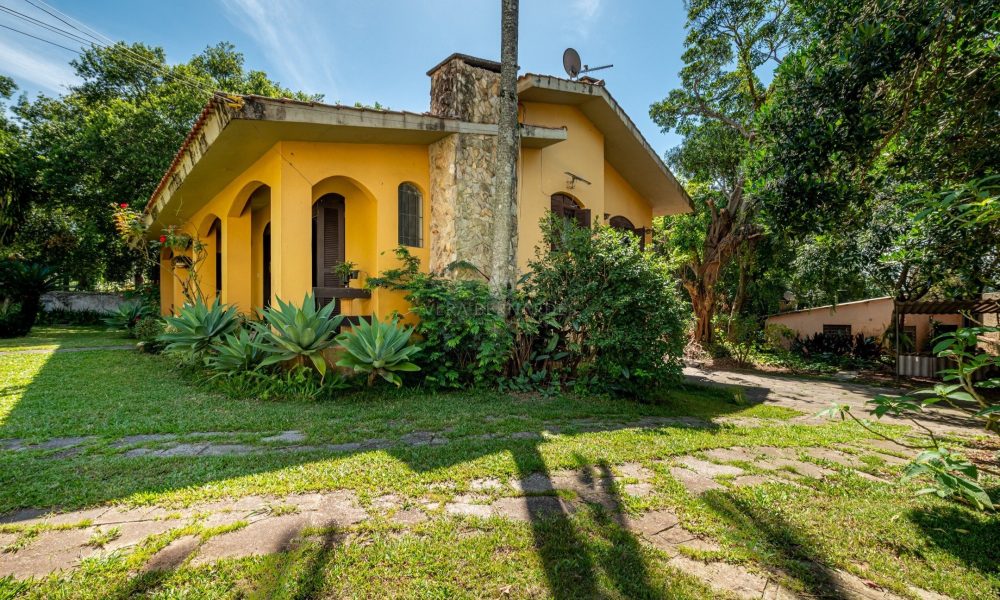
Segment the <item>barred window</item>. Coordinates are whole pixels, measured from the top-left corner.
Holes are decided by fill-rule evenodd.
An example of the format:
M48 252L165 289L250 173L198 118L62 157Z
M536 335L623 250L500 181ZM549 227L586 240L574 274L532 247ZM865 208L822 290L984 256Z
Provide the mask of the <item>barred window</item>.
M843 325L841 324L823 324L823 332L825 335L842 336L846 336L848 337L852 335L852 328L850 324Z
M403 246L422 247L422 196L419 190L411 183L402 183L398 189L398 243Z

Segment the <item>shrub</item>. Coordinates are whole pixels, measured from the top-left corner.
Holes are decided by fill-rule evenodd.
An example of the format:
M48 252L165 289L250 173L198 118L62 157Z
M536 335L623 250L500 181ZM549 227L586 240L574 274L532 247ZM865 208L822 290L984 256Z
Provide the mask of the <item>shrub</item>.
M315 301L310 293L305 295L301 308L277 299L278 309L268 308L263 316L268 327L262 330L259 342L255 342L261 350L269 355L260 364L264 366L285 362L306 365L306 361L312 364L322 377L326 375L327 367L323 352L335 344L335 339L344 317L332 314L336 304L331 303L317 310Z
M258 345L254 344L255 337L260 335L261 329L259 325L252 324L239 330L238 334L226 334L223 339L212 345L213 352L206 357L205 362L207 367L214 372L213 378L223 375L230 376L238 373L255 370L267 358L267 353Z
M135 337L134 329L137 323L143 318L151 314L150 308L143 304L137 301L119 303L117 308L106 316L103 320L109 329L117 331L125 331L130 336Z
M0 301L5 307L0 315L0 337L20 337L28 334L35 323L41 307L40 296L51 288L55 276L50 268L34 263L28 263L18 259L9 257L0 259Z
M343 376L334 371L321 378L315 370L299 364L275 374L259 370L238 371L211 379L213 390L217 390L237 398L259 398L263 400L309 400L330 399L350 386Z
M530 264L531 271L522 292L528 299L529 327L535 328L533 347L536 358L533 369L546 371L566 383L593 389L624 392L637 395L680 377L687 314L677 295L677 284L665 262L651 253L641 252L637 240L606 227L583 228L570 221L551 216L543 222L544 244Z
M792 329L780 323L770 323L764 326L764 337L765 343L770 349L777 350L789 350L796 336L796 332Z
M162 318L153 316L147 316L140 319L135 325L133 329L133 335L138 341L138 345L141 350L145 352L158 352L163 349L163 344L158 340L165 330L165 324Z
M235 306L223 306L217 298L210 306L200 300L183 306L176 317L164 317L169 330L157 338L165 344L165 352L178 354L190 361L200 358L209 350L213 344L220 340L227 334L234 332L239 327L239 318Z
M419 346L408 344L414 329L400 327L396 319L383 323L375 316L370 324L363 320L350 331L338 337L337 341L346 351L344 357L336 363L340 366L350 368L357 372L368 374L368 386L373 385L377 375L399 387L402 381L398 373L419 371L419 367L409 360L420 351Z
M456 388L494 384L503 373L511 354L513 339L508 323L494 311L494 301L483 279L450 279L437 274L419 272L419 259L413 257L403 246L396 249L396 255L402 264L400 268L387 271L377 278L369 278L368 283L370 287L381 287L404 292L413 314L420 319L414 329L421 342L421 365L425 382L435 387ZM452 265L452 271L464 268L463 264Z
M854 336L817 333L815 335L802 338L796 337L792 344L792 350L808 358L825 358L848 357L866 361L875 361L882 355L882 347L877 339L859 334Z

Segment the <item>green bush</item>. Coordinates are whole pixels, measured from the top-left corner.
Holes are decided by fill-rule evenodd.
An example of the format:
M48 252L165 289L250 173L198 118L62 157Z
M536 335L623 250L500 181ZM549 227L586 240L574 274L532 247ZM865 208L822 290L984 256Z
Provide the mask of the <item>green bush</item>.
M341 315L333 315L335 304L331 303L317 310L315 301L311 294L305 295L301 308L277 299L278 309L268 308L263 316L267 326L259 337L260 341L255 343L267 356L260 365L265 366L280 363L312 364L321 377L325 376L327 367L323 352L334 346L336 337L343 319Z
M139 321L152 313L151 309L147 306L137 301L132 301L120 303L116 309L104 317L103 321L110 330L126 332L130 337L135 337L134 328Z
M135 325L133 329L133 335L138 341L138 346L142 351L154 353L163 350L163 345L158 338L165 332L165 324L162 318L155 316L144 316Z
M165 344L164 351L182 356L187 361L191 362L201 358L211 349L212 345L222 339L225 335L236 331L240 322L235 306L222 306L217 298L210 306L200 300L194 304L183 305L176 317L169 316L165 318L168 330L156 339Z
M264 400L280 400L287 401L332 399L351 386L343 376L335 372L327 373L323 378L314 370L299 364L289 369L276 372L270 372L262 370L238 371L210 379L213 391L219 391L235 398L258 398Z
M257 369L268 355L260 346L254 343L255 337L261 334L261 326L254 324L250 324L240 329L237 334L228 334L220 341L212 345L213 352L208 355L205 360L206 367L214 373L213 378L220 376L228 376Z
M580 227L571 221L551 216L543 222L544 243L530 263L530 274L521 292L526 298L528 328L538 328L531 336L534 359L529 366L534 370L548 372L563 385L639 395L679 378L688 316L677 294L677 283L663 259L640 250L637 240L604 226L592 229Z
M41 295L52 288L55 273L49 268L35 263L29 263L12 257L0 258L0 303L5 307L0 314L0 338L11 337L20 337L28 334L35 323L41 308Z
M343 358L337 362L338 366L350 368L356 372L368 374L368 386L373 385L377 376L399 387L403 383L398 373L420 371L419 367L411 362L411 358L420 351L419 346L408 344L414 329L400 327L396 319L383 323L375 316L370 324L363 320L348 332L338 336L337 341L346 352Z
M404 292L412 313L420 319L415 328L415 333L421 341L420 362L425 382L433 387L460 388L471 386L494 385L503 374L511 354L513 338L507 322L494 312L494 301L483 279L451 279L435 274L419 272L419 260L402 247L396 249L396 255L402 264L400 268L387 271L377 278L369 278L368 283L370 287L381 287Z

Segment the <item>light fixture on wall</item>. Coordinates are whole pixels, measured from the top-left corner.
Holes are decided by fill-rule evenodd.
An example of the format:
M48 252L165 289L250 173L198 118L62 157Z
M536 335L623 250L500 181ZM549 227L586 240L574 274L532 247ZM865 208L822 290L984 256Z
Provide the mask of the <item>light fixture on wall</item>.
M568 171L563 172L568 176L567 187L569 189L574 189L576 181L580 181L587 184L587 185L591 185L591 182L586 179Z

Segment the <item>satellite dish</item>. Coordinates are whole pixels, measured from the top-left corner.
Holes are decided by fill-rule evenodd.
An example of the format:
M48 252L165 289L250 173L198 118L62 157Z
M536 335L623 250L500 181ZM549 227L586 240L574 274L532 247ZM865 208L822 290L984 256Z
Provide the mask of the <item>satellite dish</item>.
M580 73L582 65L580 56L576 50L572 48L568 48L564 51L563 58L563 65L566 72L571 79L575 79Z

